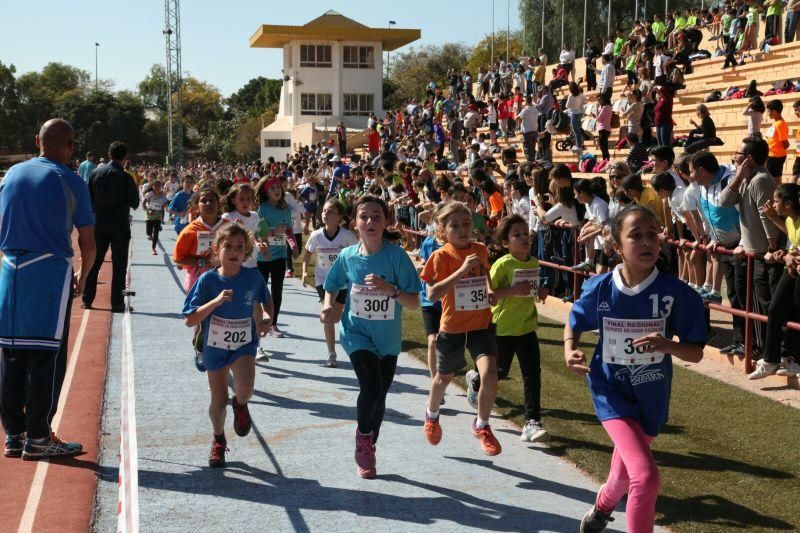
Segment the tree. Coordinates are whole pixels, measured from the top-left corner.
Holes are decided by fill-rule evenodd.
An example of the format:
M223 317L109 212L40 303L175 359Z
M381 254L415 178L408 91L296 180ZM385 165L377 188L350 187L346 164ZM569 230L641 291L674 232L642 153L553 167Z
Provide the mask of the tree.
M145 108L156 110L160 113L167 113L167 108L168 88L166 72L162 64L153 64L149 73L138 85L138 93L144 104Z
M17 149L19 146L19 141L21 113L19 97L15 75L16 70L13 64L7 66L0 62L0 149Z
M208 131L211 123L221 119L223 115L222 96L218 89L212 85L190 76L184 79L183 90L183 107L184 119L186 126L194 129L201 136L205 135Z
M250 80L240 89L231 95L227 100L228 109L226 113L226 117L230 118L239 113L255 116L259 115L264 112L279 100L283 82L281 80L258 77Z
M200 150L203 155L210 159L230 162L235 161L236 157L234 146L234 142L237 126L236 118L231 120L220 120L214 121L209 124L207 132L202 136L200 144Z
M485 68L492 63L492 35L487 35L477 43L471 52L467 63L465 69L471 73L474 79L480 68ZM494 35L494 61L498 62L509 57L509 59L514 60L522 54L522 37L521 32L515 32L510 34L508 50L508 56L506 52L506 33Z
M461 70L466 65L469 53L468 47L462 43L446 43L440 46L430 45L420 48L413 48L407 52L399 54L397 58L393 58L389 81L390 85L394 87L394 98L387 100L388 108L398 107L404 99L410 97L423 98L425 94L425 88L429 82L436 81L440 87L444 85L446 81L447 72L451 69Z

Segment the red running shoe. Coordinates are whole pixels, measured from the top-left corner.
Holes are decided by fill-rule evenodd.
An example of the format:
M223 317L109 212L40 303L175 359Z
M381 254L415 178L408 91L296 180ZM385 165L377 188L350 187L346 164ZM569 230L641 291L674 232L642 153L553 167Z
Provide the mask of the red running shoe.
M235 396L234 395L232 402L234 417L234 430L238 436L243 437L250 433L252 423L247 404L239 404Z
M425 436L431 445L438 445L442 438L442 430L438 419L433 419L428 416L426 411L425 415L424 432Z
M212 443L209 459L209 466L213 468L220 468L225 466L225 454L228 450L226 441L219 442L215 439Z
M475 419L472 424L472 429L473 435L481 441L481 446L484 452L485 453L490 456L495 456L501 453L502 449L500 444L487 424L484 428L478 429L476 425L477 419Z
M373 479L376 475L376 469L375 446L372 440L372 432L366 435L362 435L357 429L355 439L356 443L355 458L358 474L361 478L368 479Z

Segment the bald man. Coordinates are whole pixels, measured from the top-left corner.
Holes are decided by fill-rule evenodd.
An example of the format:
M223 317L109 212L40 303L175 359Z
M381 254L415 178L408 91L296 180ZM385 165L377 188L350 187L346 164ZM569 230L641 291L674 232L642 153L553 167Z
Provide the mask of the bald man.
M52 433L51 423L55 414L66 369L71 298L81 293L95 258L94 224L88 190L82 178L66 166L72 157L74 146L74 129L63 119L51 119L42 126L35 140L41 156L12 167L0 185L0 249L4 254L0 277L0 417L6 435L4 455L29 460L77 454L83 450L81 444L62 441ZM73 275L71 234L77 227L81 261L80 270Z

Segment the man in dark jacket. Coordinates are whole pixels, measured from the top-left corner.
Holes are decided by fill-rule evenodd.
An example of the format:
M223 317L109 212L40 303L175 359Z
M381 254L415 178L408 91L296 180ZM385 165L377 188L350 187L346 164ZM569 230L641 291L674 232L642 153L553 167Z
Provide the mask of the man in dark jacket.
M123 294L128 257L128 249L131 236L129 210L138 208L140 201L136 184L132 176L124 170L123 165L127 157L127 146L115 140L109 147L110 162L101 165L91 173L88 184L95 220L95 238L97 245L97 260L88 276L82 298L84 308L91 308L95 297L98 274L109 246L111 248L112 260L111 312L124 312Z

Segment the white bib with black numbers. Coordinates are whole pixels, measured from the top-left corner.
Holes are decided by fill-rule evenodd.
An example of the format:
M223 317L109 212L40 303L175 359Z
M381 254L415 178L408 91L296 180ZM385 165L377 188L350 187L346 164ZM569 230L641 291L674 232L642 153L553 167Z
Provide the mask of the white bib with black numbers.
M267 240L267 241L270 246L286 246L286 234L284 233L274 235L270 235Z
M531 288L529 294L523 297L536 297L539 289L539 285L540 281L539 276L539 268L534 269L519 269L515 270L512 279L511 288L521 283L529 283Z
M330 269L338 257L340 252L340 248L324 248L318 247L316 251L317 255L318 268L323 269Z
M395 303L388 292L373 288L363 285L353 284L349 293L350 303L350 314L357 317L367 320L393 320L395 316Z
M211 250L213 236L212 232L208 231L197 231L197 250L196 255L200 256Z
M480 310L489 308L488 296L485 276L465 278L457 282L454 289L455 295L455 306L457 311L470 310Z
M252 338L252 317L241 319L225 319L212 315L209 325L208 345L217 348L228 350L235 350L250 343Z
M665 354L661 352L647 352L644 346L635 347L632 341L653 333L665 334L666 318L640 319L622 319L603 317L603 335L602 358L606 363L630 366L637 365L653 364L662 362Z

